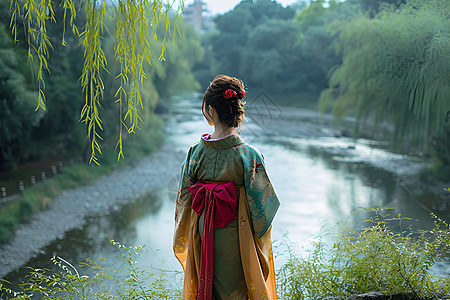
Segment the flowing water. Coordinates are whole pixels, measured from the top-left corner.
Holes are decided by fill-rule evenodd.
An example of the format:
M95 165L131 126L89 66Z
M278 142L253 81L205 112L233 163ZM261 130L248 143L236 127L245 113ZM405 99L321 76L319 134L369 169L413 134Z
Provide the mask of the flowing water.
M283 109L279 107L265 105L266 113L253 112L242 132L243 138L259 149L264 156L268 173L282 203L273 224L272 238L276 245L287 238L294 246L295 251L301 252L308 248L310 244L320 233L323 225L348 218L356 225L369 216L365 213L351 215L357 207L377 207L394 208L391 214L409 216L411 220L402 225L416 228L431 228L434 224L429 214L431 210L448 221L450 217L450 209L445 201L432 194L413 196L404 185L403 178L420 169L423 165L420 158L391 152L383 149L382 144L367 140L354 141L350 138L336 137L328 123L318 119L315 112L297 109ZM106 257L108 261L114 261L118 252L108 241L114 239L126 245L146 244L148 251L140 256L140 267L181 271L181 267L174 257L171 248L172 243L174 200L178 173L171 180L152 193L106 215L90 217L83 228L71 231L42 250L39 256L29 261L26 265L36 267L51 267L50 258L56 254L72 262L82 261L86 258ZM170 113L166 115L168 143L184 152L203 133L212 131L201 114L201 100L197 95L175 99L169 102ZM284 249L280 245L275 263L278 268L285 262ZM24 271L15 271L5 278L16 283L23 275ZM448 262L437 266L442 273L449 273ZM180 281L179 274L173 277Z

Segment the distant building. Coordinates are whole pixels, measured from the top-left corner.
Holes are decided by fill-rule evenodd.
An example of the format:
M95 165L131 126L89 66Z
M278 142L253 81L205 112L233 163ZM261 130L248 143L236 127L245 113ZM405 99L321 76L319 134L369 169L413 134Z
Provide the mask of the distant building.
M212 16L211 15L207 8L207 4L199 0L194 0L194 3L188 5L184 10L183 20L187 23L192 24L196 31L202 33L210 30L213 26Z

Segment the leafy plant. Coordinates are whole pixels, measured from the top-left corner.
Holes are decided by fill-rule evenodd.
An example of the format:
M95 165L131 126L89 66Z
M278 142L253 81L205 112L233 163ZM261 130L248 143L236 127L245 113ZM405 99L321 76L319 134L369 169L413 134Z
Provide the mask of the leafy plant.
M27 277L27 281L20 284L21 292L16 292L0 284L1 296L10 299L30 299L35 294L39 294L44 299L177 299L181 298L182 293L179 287L173 287L165 277L167 271L161 270L141 270L136 261L137 256L146 251L144 246L127 247L111 239L112 244L119 250L119 257L122 264L119 269L108 269L91 260L86 263L81 263L78 269L67 261L59 257L51 258L55 265L59 267L59 272L52 273L48 270L29 268L30 272ZM81 274L81 269L85 269L85 275Z
M290 257L288 262L282 267L277 275L279 297L286 299L316 299L328 296L346 296L376 291L391 295L399 292L412 294L418 299L450 294L450 278L433 274L431 267L441 260L443 255L450 252L450 227L446 222L433 215L436 225L434 229L416 233L404 231L395 234L389 227L389 222L406 220L400 214L394 218L384 215L384 209L371 209L376 215L366 222L373 223L369 227L359 230L352 229L348 226L342 226L335 235L333 230L328 233L332 236L332 245L328 245L322 240L315 242L308 257L304 258L295 254L290 250Z

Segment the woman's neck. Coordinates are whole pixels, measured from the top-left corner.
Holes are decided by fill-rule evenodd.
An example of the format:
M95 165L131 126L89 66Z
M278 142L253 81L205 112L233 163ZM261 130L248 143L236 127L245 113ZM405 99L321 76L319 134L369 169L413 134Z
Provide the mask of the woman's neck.
M211 134L210 138L215 139L219 139L235 133L235 129L232 127L223 126L222 124L217 124L219 125L214 124L214 130L213 134Z

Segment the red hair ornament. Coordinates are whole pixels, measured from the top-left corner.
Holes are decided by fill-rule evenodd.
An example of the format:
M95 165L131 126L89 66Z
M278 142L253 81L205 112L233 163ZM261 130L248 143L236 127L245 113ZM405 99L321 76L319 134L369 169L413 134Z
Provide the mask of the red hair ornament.
M227 89L225 92L225 96L224 96L226 99L231 98L234 96L238 96L237 95L236 91L235 91L231 89Z
M237 96L237 92L231 89L227 89L225 92L224 98L228 99L233 97L236 96ZM243 98L245 96L245 92L244 90L240 92L240 97L238 98Z

